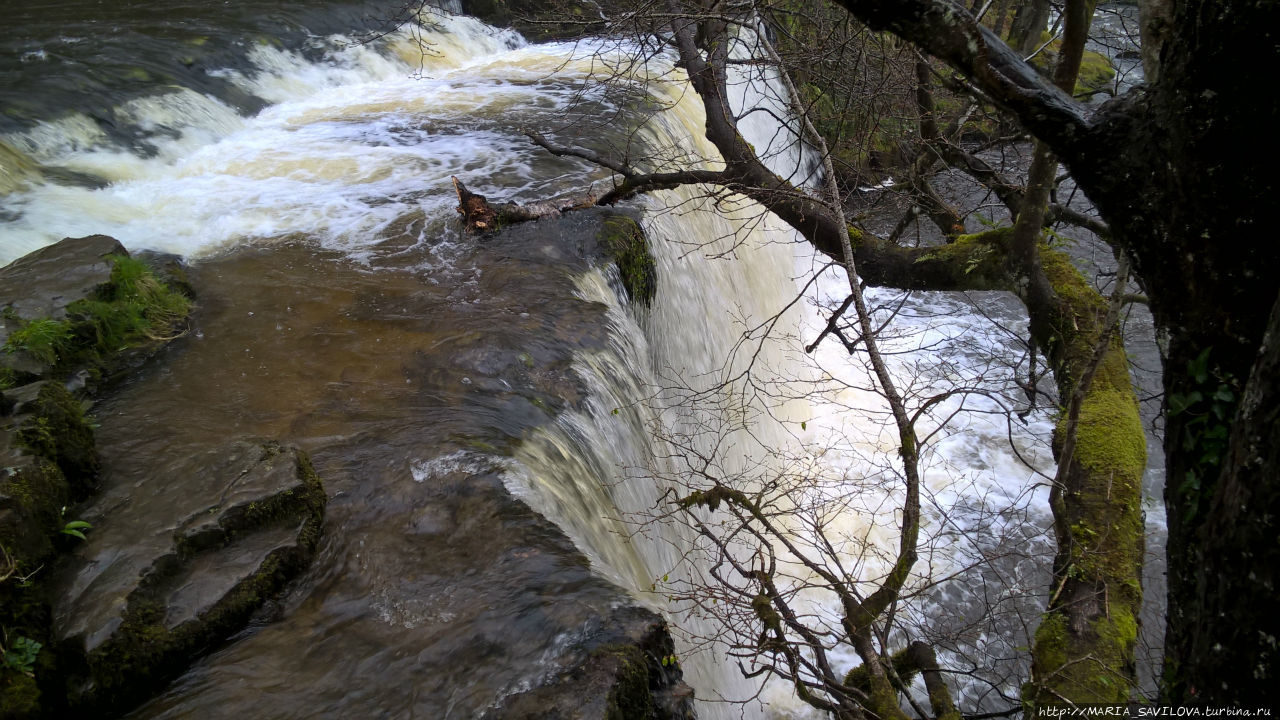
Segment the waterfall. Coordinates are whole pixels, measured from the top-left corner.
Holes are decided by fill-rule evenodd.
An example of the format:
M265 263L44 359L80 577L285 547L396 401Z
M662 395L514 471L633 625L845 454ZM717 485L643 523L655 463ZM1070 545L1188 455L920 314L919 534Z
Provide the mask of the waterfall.
M818 334L826 318L809 310L837 305L848 283L841 269L827 268L792 230L745 198L711 200L698 189L686 188L647 197L645 225L658 266L659 286L652 310L627 308L620 287L598 272L579 281L582 297L608 304L613 346L609 353L581 358L577 368L593 392L586 413L570 413L518 451L514 486L535 508L556 520L612 579L672 615L688 679L698 690L702 717L818 717L779 682L765 687L745 681L723 646L705 642L725 629L664 599L664 589L707 582L685 553L697 544L687 525L655 521L682 488L670 480L681 471L671 456L691 452L716 459L716 469L749 491L765 477L800 466L816 478L807 500L826 493L863 493L849 477L881 472L878 466L895 453L884 400L872 391L868 372L831 342L809 357L798 349ZM944 433L925 456L926 496L936 504L926 510L934 543L953 543L951 553L927 546L920 579L964 573L994 547L1024 544L1028 558L1051 551L1044 530L1043 496L1034 497L1034 473L1019 465L1008 445L1006 424L985 414L1000 412L997 402L944 403L955 431ZM917 392L977 374L992 388L1009 385L1013 371L987 372L972 353L1017 356L1016 338L992 333L962 298L944 296L906 297L872 292L879 305L907 307L904 335L882 339L888 351L916 353L893 359L895 373ZM786 94L776 77L742 71L731 86L733 106L748 115L743 130L775 171L801 183L815 180L818 164L775 118L786 117ZM677 157L699 157L714 167L717 154L701 136L701 109L677 77L646 86L667 110L650 121L647 141ZM897 531L892 508L883 492L840 501L847 509L827 526L832 537L858 537L883 549L896 547ZM954 582L915 609L903 610L917 625L971 611L983 593ZM1035 617L1044 567L1033 560L1016 562L1000 599ZM1027 427L1012 431L1016 449L1044 469L1049 466L1047 449L1034 438L1049 436L1047 417L1037 413ZM959 649L998 649L1013 658L1019 629L1011 627ZM838 611L814 596L807 608L837 633ZM987 548L957 540L957 522L967 532L993 532L997 538ZM1016 513L994 521L986 514L1029 507L1037 521L1021 528ZM942 373L920 370L924 347L936 351ZM959 699L979 703L986 688L961 686ZM877 557L867 557L863 575L875 577ZM847 650L834 656L849 666L858 662ZM749 418L740 422L721 416L732 409ZM743 707L713 701L754 699ZM757 392L757 385L770 386L774 398ZM947 323L936 318L946 312L960 318ZM749 367L752 381L733 380ZM763 103L771 112L749 113ZM702 395L714 388L717 401Z

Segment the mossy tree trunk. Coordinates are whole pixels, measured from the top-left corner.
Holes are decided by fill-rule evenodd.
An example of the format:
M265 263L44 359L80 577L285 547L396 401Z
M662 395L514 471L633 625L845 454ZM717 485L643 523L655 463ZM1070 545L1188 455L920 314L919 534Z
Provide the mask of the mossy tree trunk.
M1114 322L1100 296L1060 254L1038 247L1058 164L1048 144L1036 140L1022 206L1011 233L1010 271L1029 310L1033 336L1048 352L1063 407L1053 446L1059 467L1050 496L1057 547L1054 565L1054 590L1034 643L1032 678L1024 689L1024 702L1034 704L1126 702L1136 684L1134 653L1141 600L1140 582L1144 532L1140 506L1142 476L1146 459L1145 439L1121 341L1112 339ZM1068 0L1064 12L1064 34L1052 82L1066 93L1074 89L1095 4L1092 0Z
M1013 229L1005 228L962 238L948 246L929 251L886 245L859 235L862 276L872 284L911 289L967 290L1000 289L1016 292L1028 307L1033 338L1045 351L1064 405L1079 394L1074 433L1066 407L1053 442L1060 469L1052 499L1058 545L1048 614L1037 634L1033 658L1033 677L1023 698L1035 703L1126 702L1135 681L1134 651L1141 598L1140 582L1144 535L1141 507L1141 483L1146 460L1145 439L1121 341L1109 332L1108 304L1063 254L1038 241L1033 250L1048 294L1044 299L1028 295L1026 280L1014 272ZM1083 389L1080 382L1091 375L1091 380Z

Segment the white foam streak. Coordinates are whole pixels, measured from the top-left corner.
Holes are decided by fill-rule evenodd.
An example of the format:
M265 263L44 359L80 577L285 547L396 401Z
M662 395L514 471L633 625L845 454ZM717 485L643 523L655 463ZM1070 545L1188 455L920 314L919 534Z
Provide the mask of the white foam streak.
M478 167L512 185L541 182L524 159L525 139L474 130L475 118L499 118L513 107L544 105L548 90L511 84L491 59L523 44L516 34L491 28L469 17L436 17L434 26L394 36L390 55L369 46L351 46L341 36L317 41L330 49L316 62L299 53L263 45L249 51L255 71L221 73L248 91L276 103L252 118L243 118L218 100L182 88L133 100L112 111L120 124L138 128L150 152L118 146L87 115L73 114L1 140L35 164L102 179L105 188L51 181L33 182L30 172L6 171L7 209L18 217L0 225L0 264L65 236L105 233L118 237L128 248L153 248L195 257L238 243L301 234L359 256L391 221L415 209L439 216L448 209L448 177ZM414 67L396 55L410 55L411 34L431 44L430 65L441 77L415 80ZM527 52L511 62L554 67L555 60Z

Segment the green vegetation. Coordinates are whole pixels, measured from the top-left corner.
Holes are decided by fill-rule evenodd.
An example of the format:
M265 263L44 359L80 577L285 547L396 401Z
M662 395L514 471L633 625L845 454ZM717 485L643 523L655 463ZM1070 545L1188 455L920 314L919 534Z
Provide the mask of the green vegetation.
M60 349L66 346L72 335L70 323L48 319L35 319L23 324L9 336L5 347L11 352L22 349L43 363L52 366L57 364L60 358Z
M1035 634L1036 648L1031 683L1024 687L1023 698L1035 697L1035 684L1044 683L1051 678L1060 697L1042 704L1052 705L1060 703L1111 703L1120 704L1129 702L1129 684L1119 670L1132 655L1138 632L1138 625L1133 614L1126 609L1114 609L1110 615L1097 619L1090 630L1093 637L1084 660L1069 662L1070 657L1081 657L1081 650L1072 648L1072 634L1068 631L1066 617L1060 614L1047 615Z
M128 350L152 348L171 338L192 307L190 299L157 277L143 262L126 256L110 256L111 277L90 296L68 305L65 318L20 318L8 309L4 320L12 329L2 349L9 354L24 353L44 367L38 376L22 369L6 368L0 374L0 387L7 388L43 380L14 432L14 442L30 455L0 475L0 493L7 498L6 513L0 525L0 545L5 566L0 573L0 628L5 639L0 667L0 717L52 716L67 702L61 695L42 696L40 686L62 676L67 670L50 638L51 613L44 583L57 553L86 538L89 522L65 517L67 507L96 491L99 468L92 423L80 400L67 391L60 379L84 368L95 382L107 379L124 367Z
M890 661L896 674L905 684L910 685L915 676L919 673L919 669L910 657L909 649L904 648L891 656ZM858 665L850 670L845 677L845 684L850 687L856 688L864 692L870 692L872 688L871 673L865 665Z
M624 286L631 301L649 307L656 289L656 270L654 260L649 251L647 238L639 224L633 219L624 215L611 215L605 219L597 238L617 265Z
M32 674L36 659L42 644L24 636L18 636L3 654L3 663L8 669L25 674Z
M1184 479L1174 490L1184 507L1182 522L1190 522L1207 509L1209 499L1203 492L1204 485L1219 473L1221 463L1228 450L1232 422L1239 400L1240 384L1233 375L1222 370L1217 363L1211 363L1212 348L1205 348L1198 356L1187 363L1187 376L1191 381L1189 391L1170 395L1168 416L1183 418L1179 443L1189 460Z
M1082 56L1074 92L1077 97L1089 95L1098 92L1111 92L1116 72L1109 59L1104 55L1095 51L1085 50ZM1041 44L1048 43L1030 62L1042 72L1047 73L1056 63L1061 43L1060 39L1050 40L1050 35L1046 32L1041 35Z
M128 349L169 340L176 336L176 328L190 312L191 300L162 281L141 261L125 256L109 256L113 266L110 278L93 296L68 305L66 319L39 318L23 320L10 315L9 319L19 325L8 338L3 349L10 353L25 352L51 368L54 376L62 376L78 368L86 368L96 378L111 374L120 353Z

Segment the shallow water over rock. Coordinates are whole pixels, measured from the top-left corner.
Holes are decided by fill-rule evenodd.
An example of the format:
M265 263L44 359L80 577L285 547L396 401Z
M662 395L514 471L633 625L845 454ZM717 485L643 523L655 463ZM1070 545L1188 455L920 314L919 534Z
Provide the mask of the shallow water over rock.
M208 473L174 472L236 438L272 438L308 450L329 499L317 557L309 570L234 643L201 661L165 694L135 712L132 717L468 717L498 710L506 698L555 680L604 643L633 642L656 628L657 618L591 572L588 563L561 531L509 495L503 484L504 454L528 432L579 401L583 392L569 365L573 354L604 343L603 306L573 297L572 278L596 259L594 213L461 243L447 272L427 266L429 251L389 241L368 266L299 242L246 248L196 264L189 272L202 300L189 336L95 411L103 454L105 498L138 510L140 498L207 493ZM102 523L114 533L147 533L146 523L110 524L112 508L104 506ZM113 538L121 548L145 544L145 537Z

